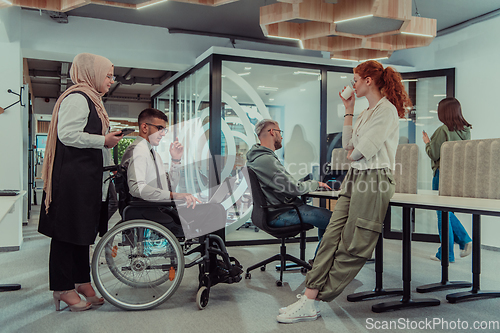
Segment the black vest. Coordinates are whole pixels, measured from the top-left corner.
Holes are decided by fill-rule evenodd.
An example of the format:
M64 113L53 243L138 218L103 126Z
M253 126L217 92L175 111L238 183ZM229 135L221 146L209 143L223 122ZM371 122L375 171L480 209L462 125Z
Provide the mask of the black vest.
M103 163L102 150L98 148L78 148L64 145L58 138L56 147L54 163L52 174L52 201L50 205L48 214L45 213L45 193L43 194L39 225L39 232L55 239L79 245L89 245L94 243L99 224L101 205L102 191ZM90 134L102 135L102 123L98 115L94 104L87 95L82 92L75 92L84 96L88 101L89 113L87 123L83 131Z

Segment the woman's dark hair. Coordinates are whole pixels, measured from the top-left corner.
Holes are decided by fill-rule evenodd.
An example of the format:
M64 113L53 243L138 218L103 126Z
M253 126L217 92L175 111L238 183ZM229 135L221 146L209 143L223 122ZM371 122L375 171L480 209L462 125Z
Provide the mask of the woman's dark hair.
M408 111L413 105L401 81L401 77L399 73L391 67L387 67L384 69L382 64L374 60L369 60L358 65L353 71L361 77L364 78L371 77L377 87L379 88L381 92L397 109L399 118L404 118Z
M472 125L465 120L462 114L461 106L458 100L452 97L449 97L442 100L438 103L438 119L447 126L449 131L453 131L462 130L466 127L472 128Z
M143 123L152 121L153 118L161 119L167 122L168 124L168 118L166 114L159 110L154 108L149 108L145 109L139 114L138 119L138 124L139 126Z

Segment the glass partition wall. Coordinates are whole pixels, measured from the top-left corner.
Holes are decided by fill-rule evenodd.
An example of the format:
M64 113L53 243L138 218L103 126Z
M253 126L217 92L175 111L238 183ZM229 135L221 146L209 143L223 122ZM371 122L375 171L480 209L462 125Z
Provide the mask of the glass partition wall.
M419 150L418 163L418 191L431 190L433 174L431 167L431 162L426 152L422 137L422 131L426 132L430 137L438 127L442 125L438 118L437 111L437 104L444 98L454 96L455 74L455 69L445 69L402 74L403 80L414 106L408 115L407 119L400 119L400 144L408 143L417 144ZM417 209L412 211L413 233L412 237L414 240L439 242L439 237L437 233L437 219L435 211ZM384 231L386 238L401 238L402 222L402 209L394 206L391 210L391 221Z
M221 202L227 212L226 228L219 235L224 236L228 245L260 244L279 241L264 232L259 232L251 223L250 217L252 208L251 196L245 180L240 171L246 163L246 153L258 140L254 132L255 123L267 117L278 121L283 132L283 147L276 151L277 156L291 174L297 179L311 174L314 179L321 180L326 170L325 166L331 161L328 155L334 147L341 147L341 137L344 110L338 92L353 79L352 67L342 67L216 54L211 54L192 68L175 76L152 96L155 107L166 112L169 116L171 130L157 149L165 161L170 161L169 145L177 137L184 147L182 179L176 191L194 193L203 201L211 197L218 185L231 178L234 182L233 191ZM366 107L362 98L356 105L355 115ZM402 123L402 138L408 131L411 121ZM308 240L316 240L317 230L313 229L308 232ZM420 185L427 186L427 175L419 175ZM400 229L394 218L393 229L396 233ZM426 131L431 132L432 122L427 122ZM314 205L325 205L321 202L313 201Z

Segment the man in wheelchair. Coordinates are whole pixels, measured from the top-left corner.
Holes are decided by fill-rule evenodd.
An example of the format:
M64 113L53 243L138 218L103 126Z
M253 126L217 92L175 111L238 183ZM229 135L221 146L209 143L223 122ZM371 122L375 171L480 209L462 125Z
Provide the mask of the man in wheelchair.
M126 183L129 192L126 213L121 209L123 220L144 219L158 222L167 228L178 238L187 240L198 237L202 239L208 234L224 228L226 221L226 211L220 203L203 203L190 193L178 193L174 191L180 179L181 158L185 147L176 139L170 146L171 162L169 172L166 172L161 158L153 148L158 145L167 132L168 118L164 113L156 109L149 108L142 111L138 117L139 135L136 139L126 150L122 158L122 166L126 171ZM240 264L231 265L230 260L236 261L228 256L223 243L221 239L211 235L208 239L209 254L209 267L200 267L200 276L205 273L210 274L210 284L229 281L238 282L242 271ZM135 202L141 208L133 209ZM223 259L218 260L217 254Z
M180 193L174 192L180 178L181 158L185 149L177 139L170 145L169 151L171 156L170 171L166 172L162 159L153 148L157 146L168 131L168 118L164 113L156 109L149 108L142 111L138 117L139 135L136 139L126 150L122 159L122 165L127 171L127 183L132 202L144 201L157 203L165 205L139 212L135 210L126 219L142 218L158 222L169 229L178 237L192 238L216 231L225 227L226 217L225 209L219 204L207 204L197 205L201 201L189 193ZM178 215L181 219L172 218L172 214Z

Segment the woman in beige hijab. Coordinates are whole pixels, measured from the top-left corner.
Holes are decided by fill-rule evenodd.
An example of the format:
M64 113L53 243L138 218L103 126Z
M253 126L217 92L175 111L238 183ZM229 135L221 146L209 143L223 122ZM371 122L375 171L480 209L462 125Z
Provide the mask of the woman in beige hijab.
M100 219L102 209L107 210L102 201L103 193L107 196L107 190L103 191L103 155L108 156L107 150L115 146L122 137L121 132L109 133L109 118L102 102L102 96L108 92L114 80L112 63L104 57L85 53L75 56L70 72L74 85L67 89L58 99L55 105L49 130L42 174L44 189L38 232L52 238L49 259L49 279L56 310L60 310L60 301L66 302L71 311L81 311L89 309L93 305L104 304L104 299L97 297L90 282L89 245L94 243L98 231L107 228L107 220ZM87 302L80 299L79 293L86 297Z

